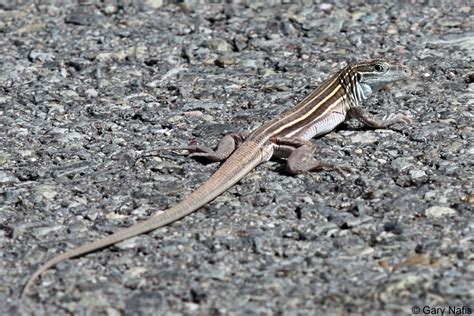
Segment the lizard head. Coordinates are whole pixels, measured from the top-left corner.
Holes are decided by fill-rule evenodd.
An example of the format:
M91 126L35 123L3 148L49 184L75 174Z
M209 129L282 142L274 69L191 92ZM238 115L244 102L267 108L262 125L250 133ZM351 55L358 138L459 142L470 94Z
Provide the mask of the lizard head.
M351 69L355 74L355 79L359 87L362 91L365 99L371 94L389 83L407 78L411 76L411 70L407 67L399 63L392 61L379 59L365 62L362 62L352 66Z

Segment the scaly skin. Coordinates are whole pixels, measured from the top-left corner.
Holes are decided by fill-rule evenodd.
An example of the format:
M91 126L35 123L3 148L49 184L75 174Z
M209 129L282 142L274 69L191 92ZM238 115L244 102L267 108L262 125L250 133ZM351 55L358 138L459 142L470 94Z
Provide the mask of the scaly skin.
M36 280L47 270L62 261L92 252L130 238L159 228L175 221L197 210L218 196L241 179L259 164L268 160L273 156L287 158L287 169L292 173L301 173L328 168L342 170L336 166L318 161L313 156L316 147L308 140L330 131L349 117L356 118L372 128L386 128L395 123L409 123L410 119L402 115L396 115L387 120L377 119L358 106L361 102L383 85L408 77L410 74L408 69L397 63L383 60L375 60L347 66L332 77L323 82L316 90L289 111L282 114L250 133L235 134L224 137L215 152L200 146L191 146L186 149L193 151L193 156L204 157L214 161L226 160L218 170L205 182L180 203L141 222L107 236L67 251L51 259L39 267L28 280L22 292L22 298L24 298Z

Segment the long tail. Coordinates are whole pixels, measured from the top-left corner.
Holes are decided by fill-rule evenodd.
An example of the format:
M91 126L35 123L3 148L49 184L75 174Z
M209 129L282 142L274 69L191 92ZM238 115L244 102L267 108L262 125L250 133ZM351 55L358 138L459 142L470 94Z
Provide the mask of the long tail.
M245 175L262 162L263 157L260 149L255 143L247 142L241 145L213 175L205 182L185 199L176 205L158 214L152 216L148 219L126 228L107 236L67 251L51 259L39 267L29 279L22 291L21 297L24 298L35 281L46 271L60 262L72 258L109 246L124 240L159 228L177 220L193 212L214 199L245 176Z

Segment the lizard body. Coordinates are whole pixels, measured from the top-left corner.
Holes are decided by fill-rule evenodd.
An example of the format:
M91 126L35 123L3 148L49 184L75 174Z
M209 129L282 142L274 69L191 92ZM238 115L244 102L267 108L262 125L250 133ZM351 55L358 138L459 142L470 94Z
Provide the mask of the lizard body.
M336 166L318 161L314 157L315 146L308 140L312 138L329 132L349 117L356 118L372 128L386 128L395 123L409 123L410 121L406 116L398 114L384 120L376 118L360 107L362 101L385 84L406 78L410 75L409 69L395 62L383 60L374 60L347 66L325 81L315 90L292 109L281 114L250 133L245 133L228 135L223 138L215 151L197 145L187 147L193 157L203 157L215 161L225 161L213 175L186 198L171 208L153 215L148 219L104 237L67 251L54 257L39 267L28 280L22 292L22 298L26 295L36 280L47 270L62 261L83 255L169 224L193 212L214 199L236 183L258 165L268 160L273 156L287 159L287 168L290 173L296 174L326 168L341 169Z

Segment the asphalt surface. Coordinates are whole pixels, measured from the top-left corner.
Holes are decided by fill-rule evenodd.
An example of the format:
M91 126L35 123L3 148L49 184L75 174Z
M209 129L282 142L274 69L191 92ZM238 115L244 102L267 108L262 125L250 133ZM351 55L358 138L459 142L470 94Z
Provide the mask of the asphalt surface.
M377 1L343 1L291 4L263 3L205 4L192 1L179 4L164 4L160 1L100 1L79 7L75 1L0 1L0 314L7 315L392 315L434 314L450 307L464 316L474 309L473 192L474 19L472 1ZM410 66L414 74L409 80L391 85L363 104L374 114L404 113L413 119L412 125L396 125L393 130L370 130L351 120L326 136L315 140L319 160L346 165L354 170L346 179L332 170L294 177L286 174L281 161L266 162L206 207L171 225L96 252L58 264L37 281L26 301L19 302L20 290L38 265L63 251L128 226L178 202L215 171L219 164L194 160L174 152L153 152L163 146L183 146L194 140L212 147L226 133L251 130L295 104L326 78L350 62L380 57L394 59Z

